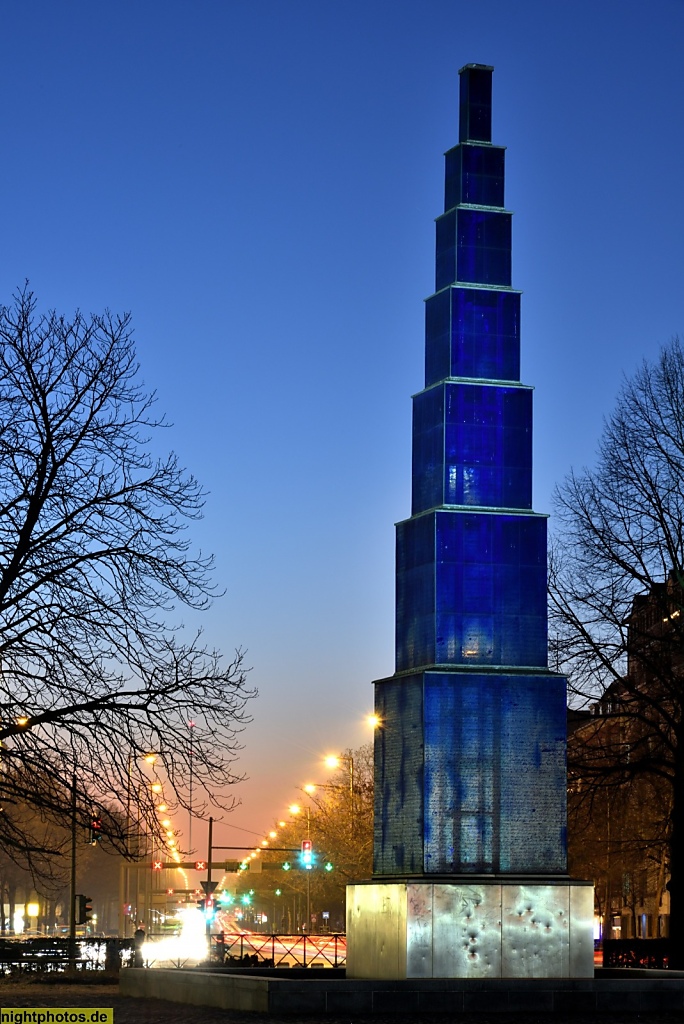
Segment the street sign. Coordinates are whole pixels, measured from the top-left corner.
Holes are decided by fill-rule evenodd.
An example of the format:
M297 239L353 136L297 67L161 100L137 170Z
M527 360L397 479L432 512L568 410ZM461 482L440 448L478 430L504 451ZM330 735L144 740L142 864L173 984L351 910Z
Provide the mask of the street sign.
M216 889L218 885L217 881L202 880L200 884L204 893L210 896Z
M253 872L277 870L281 870L283 866L281 861L266 862L257 859L250 861L212 861L211 868L220 872L235 872L239 869ZM145 861L129 865L130 870L150 869L152 865L157 870L207 870L209 864L205 861L199 862L171 861ZM298 867L292 861L292 868ZM198 863L204 866L198 869ZM161 864L161 868L157 865Z

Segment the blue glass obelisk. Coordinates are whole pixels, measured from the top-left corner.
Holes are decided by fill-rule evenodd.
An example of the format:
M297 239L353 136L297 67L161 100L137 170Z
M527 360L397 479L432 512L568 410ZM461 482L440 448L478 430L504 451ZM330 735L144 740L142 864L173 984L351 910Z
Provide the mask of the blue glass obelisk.
M566 877L566 681L547 667L546 517L532 512L532 389L520 382L520 293L511 286L511 213L504 208L504 148L491 142L492 67L468 64L460 73L460 143L446 153L445 211L436 221L436 285L426 303L425 386L413 399L412 515L396 527L396 674L375 683L377 712L381 725L376 734L374 882L349 888L350 976L373 976L363 923L373 919L376 934L384 912L405 922L396 954L406 964L384 976L477 976L584 975L593 971L588 887ZM504 938L507 918L520 929L527 920L533 943L543 934L548 941L522 955L519 937L513 966ZM435 947L435 931L460 914L463 942L445 963L445 937ZM570 949L572 903L578 939ZM545 915L543 929L531 921Z

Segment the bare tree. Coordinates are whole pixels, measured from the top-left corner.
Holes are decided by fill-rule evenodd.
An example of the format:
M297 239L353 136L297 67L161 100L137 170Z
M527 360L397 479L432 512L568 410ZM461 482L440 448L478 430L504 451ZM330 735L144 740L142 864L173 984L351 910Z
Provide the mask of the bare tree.
M367 744L355 750L345 750L339 757L339 766L332 774L327 783L312 786L310 790L303 790L299 812L277 828L277 845L297 851L303 839L310 838L312 842L315 867L311 871L301 870L297 853L287 853L264 850L262 860L275 868L287 861L293 870L283 872L267 870L260 874L250 872L241 878L239 886L254 887L256 900L271 899L275 886L281 891L282 900L273 900L277 918L289 915L292 895L298 897L302 911L308 902L311 915L316 916L326 910L332 915L330 920L343 927L347 883L370 878L372 871L373 829L373 745ZM326 870L326 862L332 870Z
M249 696L240 650L225 664L218 652L206 648L199 634L185 640L176 608L205 609L214 595L211 558L192 553L186 531L188 522L200 518L205 497L197 481L185 472L174 455L157 456L158 432L166 423L154 413L154 396L140 383L129 315L37 313L36 299L26 285L0 313L0 729L2 768L0 775L0 850L19 859L50 854L49 830L26 828L26 815L12 809L33 808L41 819L63 822L71 815L72 781L76 781L78 825L85 828L94 811L103 819L107 839L121 850L130 849L131 834L158 829L154 797L141 759L151 751L176 803L187 807L189 786L194 783L196 812L208 800L231 806L224 788L236 780L234 763Z
M659 832L669 838L671 966L684 967L684 453L684 354L677 338L662 350L655 363L645 362L632 378L624 381L615 410L605 424L594 469L571 474L556 492L556 530L550 569L551 626L558 667L567 672L576 704L593 705L594 723L578 732L587 742L570 744L571 770L583 778L585 793L600 785L625 786L644 776L662 788L672 815Z

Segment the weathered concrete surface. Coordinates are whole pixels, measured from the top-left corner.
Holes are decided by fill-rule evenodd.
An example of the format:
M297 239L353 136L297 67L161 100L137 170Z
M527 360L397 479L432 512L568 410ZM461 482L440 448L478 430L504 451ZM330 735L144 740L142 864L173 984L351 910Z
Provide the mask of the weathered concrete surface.
M586 1019L589 1014L607 1012L651 1015L656 1012L684 1011L684 974L673 977L633 975L625 970L621 975L591 979L439 979L380 981L331 978L292 979L277 977L248 977L191 970L128 969L121 972L120 993L124 997L157 998L193 1005L274 1014L329 1015L450 1013L457 1015L513 1013L554 1013Z
M594 978L593 885L589 882L525 879L505 881L460 878L456 880L417 880L358 883L347 885L347 979L475 979Z

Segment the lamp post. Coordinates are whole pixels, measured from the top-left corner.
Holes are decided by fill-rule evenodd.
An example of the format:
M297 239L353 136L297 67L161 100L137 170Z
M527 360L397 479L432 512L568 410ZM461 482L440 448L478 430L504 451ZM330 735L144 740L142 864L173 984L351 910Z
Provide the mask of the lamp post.
M189 737L189 809L188 846L188 854L192 855L193 850L192 843L193 796L193 775L194 737L195 721L188 721Z
M132 751L128 753L127 769L125 832L127 847L130 843L130 853L137 858L140 854L140 808L139 787L136 787L136 820L135 843L132 842L132 820L131 809L133 794L132 776L136 753ZM127 938L129 915L125 908L131 904L131 892L130 865L127 861L121 865L120 888L120 933ZM135 910L136 920L140 920L139 905L139 872L136 866L135 875ZM157 753L150 752L139 757L146 765L154 765L157 760ZM156 785L161 792L161 784L156 783L150 787L154 793ZM144 878L144 889L147 885L147 878Z
M311 874L310 876L311 865L307 865L307 891L306 930L308 934L311 919L310 912L310 884ZM290 815L296 816L303 812L301 806L297 804L293 804L289 806ZM307 831L307 839L310 839L310 808L307 804L306 809Z

